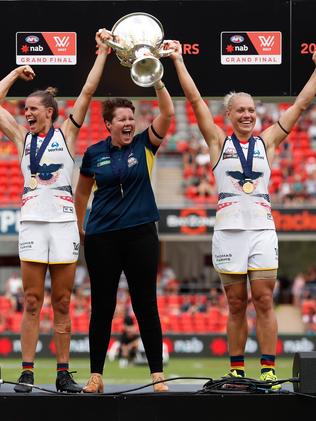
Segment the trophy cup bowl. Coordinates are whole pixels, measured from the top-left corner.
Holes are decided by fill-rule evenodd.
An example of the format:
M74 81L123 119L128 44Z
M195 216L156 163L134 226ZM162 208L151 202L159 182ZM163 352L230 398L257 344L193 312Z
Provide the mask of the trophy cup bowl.
M110 40L105 42L114 49L119 60L122 65L130 68L131 76L134 83L142 87L149 87L153 85L162 78L164 71L163 67L159 59L171 53L171 51L163 50L163 43L164 31L160 21L150 14L138 12L125 15L115 23L111 31L114 41Z

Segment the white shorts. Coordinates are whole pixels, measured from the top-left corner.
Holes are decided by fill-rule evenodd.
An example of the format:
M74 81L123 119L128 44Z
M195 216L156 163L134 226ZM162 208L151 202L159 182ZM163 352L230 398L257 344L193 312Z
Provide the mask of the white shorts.
M80 240L76 221L58 222L47 222L25 221L20 223L19 240L19 256L21 261L25 261L42 263L55 264L73 263L78 260L80 245Z
M217 272L231 274L246 274L252 270L269 270L278 268L278 240L275 230L219 230L214 232L212 242L212 254L213 266Z

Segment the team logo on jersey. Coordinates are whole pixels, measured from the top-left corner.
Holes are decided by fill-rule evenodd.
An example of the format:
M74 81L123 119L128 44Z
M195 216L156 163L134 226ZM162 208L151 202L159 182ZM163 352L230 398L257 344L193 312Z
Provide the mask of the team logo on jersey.
M239 159L236 151L234 148L230 148L228 147L223 153L223 160L226 159L232 158L235 159Z
M52 184L57 180L58 176L58 170L62 168L64 164L46 164L44 163L43 165L39 165L38 171L38 175L39 183L42 184Z
M138 164L138 160L133 156L129 156L128 161L127 159L128 168L130 168L137 164Z

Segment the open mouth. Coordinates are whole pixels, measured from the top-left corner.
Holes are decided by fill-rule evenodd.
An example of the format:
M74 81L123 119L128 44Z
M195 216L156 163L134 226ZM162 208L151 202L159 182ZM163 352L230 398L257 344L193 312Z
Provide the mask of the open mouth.
M128 129L124 129L123 128L122 133L124 137L125 138L130 139L132 135L132 129L130 128Z
M27 119L27 121L31 130L33 129L36 123L36 120L31 118L29 119Z

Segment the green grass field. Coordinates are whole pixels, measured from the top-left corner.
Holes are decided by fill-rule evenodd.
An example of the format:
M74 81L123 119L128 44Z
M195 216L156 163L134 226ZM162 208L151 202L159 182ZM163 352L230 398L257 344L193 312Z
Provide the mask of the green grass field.
M200 358L190 359L170 358L168 365L165 368L165 374L167 378L182 377L206 377L216 379L220 378L228 371L229 367L228 359L224 358ZM112 384L146 384L150 383L149 371L147 366L137 366L131 365L126 368L119 368L118 361L110 362L107 359L103 375L105 383ZM51 384L55 382L55 370L56 364L53 359L37 359L35 366L35 380L36 384ZM19 375L20 369L20 361L16 359L3 359L0 363L2 371L1 379L8 381L16 381ZM89 361L86 359L72 359L70 369L77 372L74 376L79 383L85 383L89 375ZM288 358L279 358L277 362L277 374L279 379L284 379L292 377L292 368L293 360ZM246 361L246 373L247 377L258 378L260 369L258 358L248 358ZM203 380L179 380L180 383L201 383L206 382Z

